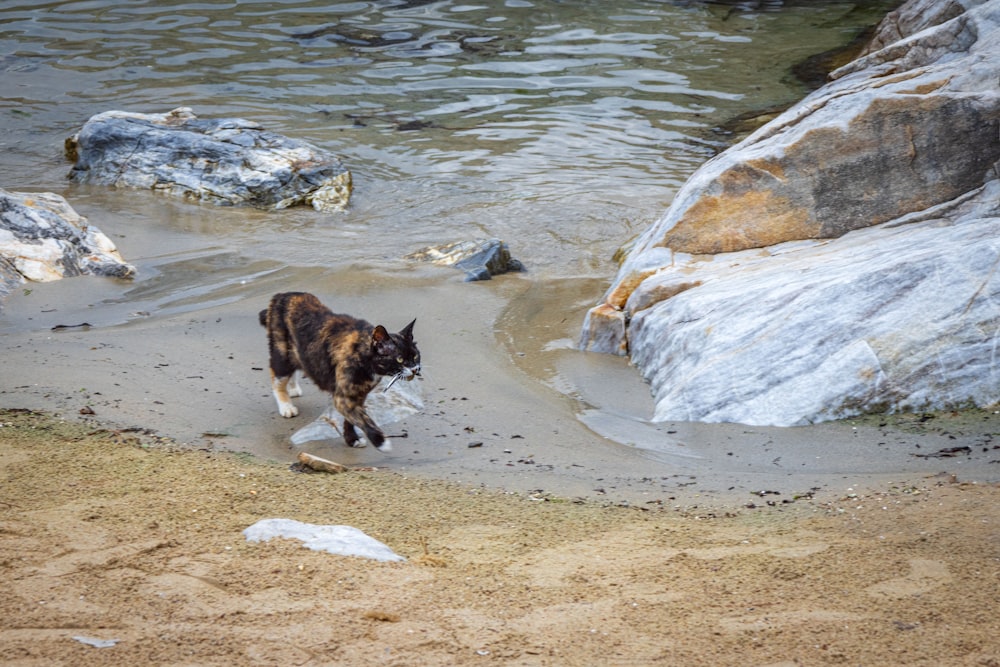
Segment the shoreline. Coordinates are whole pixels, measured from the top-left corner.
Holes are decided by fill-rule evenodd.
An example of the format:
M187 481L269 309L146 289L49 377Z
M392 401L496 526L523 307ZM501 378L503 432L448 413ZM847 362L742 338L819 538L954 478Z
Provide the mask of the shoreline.
M963 481L1000 482L1000 414L987 410L939 413L933 418L907 415L874 416L793 428L752 427L734 424L649 423L642 412L651 399L637 372L621 358L577 352L560 343L572 335L575 324L563 315L533 308L535 303L552 303L551 288L520 277L480 286L418 275L374 291L367 275L332 273L318 277L311 289L326 299L334 292L342 310L394 325L404 314L417 317L416 336L424 361L423 410L385 429L408 437L394 439L394 453L347 448L339 438L292 446L289 437L323 413L329 400L306 382L295 420L278 417L267 381L265 335L256 320L257 307L276 289L269 281L247 285L236 300L212 308L129 316L145 304L120 297L124 285L89 278L44 285L9 298L0 331L6 362L0 407L31 409L89 421L108 429L139 428L192 447L248 453L269 460L293 462L301 449L348 466L380 466L403 474L479 487L621 503L735 503L759 500L753 493L770 490L786 498L817 488L841 490L951 473ZM517 323L536 316L525 329L529 338L516 336ZM573 283L557 286L571 303ZM953 447L969 447L955 455L936 454ZM52 328L82 322L91 326Z

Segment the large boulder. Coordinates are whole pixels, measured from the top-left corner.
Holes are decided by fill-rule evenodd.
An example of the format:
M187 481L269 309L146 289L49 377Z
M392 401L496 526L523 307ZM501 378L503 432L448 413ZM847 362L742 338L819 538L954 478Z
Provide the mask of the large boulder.
M75 163L69 175L72 182L147 189L177 195L196 201L224 205L246 205L267 209L281 209L298 204L307 204L319 211L341 210L347 206L352 188L351 174L334 155L304 142L267 131L257 124L241 119L199 119L189 108L179 108L164 114L144 114L110 110L91 117L78 133L66 140L66 155Z
M655 420L726 422L791 426L875 411L917 410L933 407L994 404L1000 397L1000 368L995 355L1000 328L1000 181L994 180L970 197L930 214L852 232L833 242L805 241L720 255L700 271L703 284L634 314L629 327L632 358L656 388Z
M13 289L27 280L45 282L67 277L87 274L120 278L132 278L135 268L124 262L113 242L95 226L73 209L61 196L51 193L33 193L13 192L0 189L0 297L6 296Z
M1000 321L1000 285L994 277L1000 258L997 180L1000 156L1000 0L911 0L884 20L864 55L831 75L831 82L738 144L702 166L680 190L667 213L635 242L602 302L588 313L580 343L586 349L629 354L651 382L656 401L655 418L781 425L801 424L868 411L995 403L1000 397L1000 374L990 349Z

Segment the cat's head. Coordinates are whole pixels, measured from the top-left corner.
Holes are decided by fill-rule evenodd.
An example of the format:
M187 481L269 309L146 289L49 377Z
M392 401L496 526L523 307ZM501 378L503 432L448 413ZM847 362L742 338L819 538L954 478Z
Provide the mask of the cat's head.
M376 326L372 333L373 365L375 371L381 375L398 377L408 380L420 375L420 353L413 338L415 319L397 333L390 334L382 325Z

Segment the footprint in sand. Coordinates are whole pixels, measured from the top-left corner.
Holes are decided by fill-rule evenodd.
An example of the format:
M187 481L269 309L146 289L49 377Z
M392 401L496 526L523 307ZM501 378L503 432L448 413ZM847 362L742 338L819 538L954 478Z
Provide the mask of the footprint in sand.
M939 561L923 559L911 559L909 562L911 570L907 575L877 583L865 589L869 594L900 598L917 595L928 592L937 587L948 583L953 579L945 563Z

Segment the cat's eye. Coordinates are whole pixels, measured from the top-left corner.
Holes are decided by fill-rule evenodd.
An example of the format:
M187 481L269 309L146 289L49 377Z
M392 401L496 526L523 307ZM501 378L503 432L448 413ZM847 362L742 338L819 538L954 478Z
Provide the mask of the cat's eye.
M404 359L401 357L397 357L396 360L398 363L402 364L404 363Z

